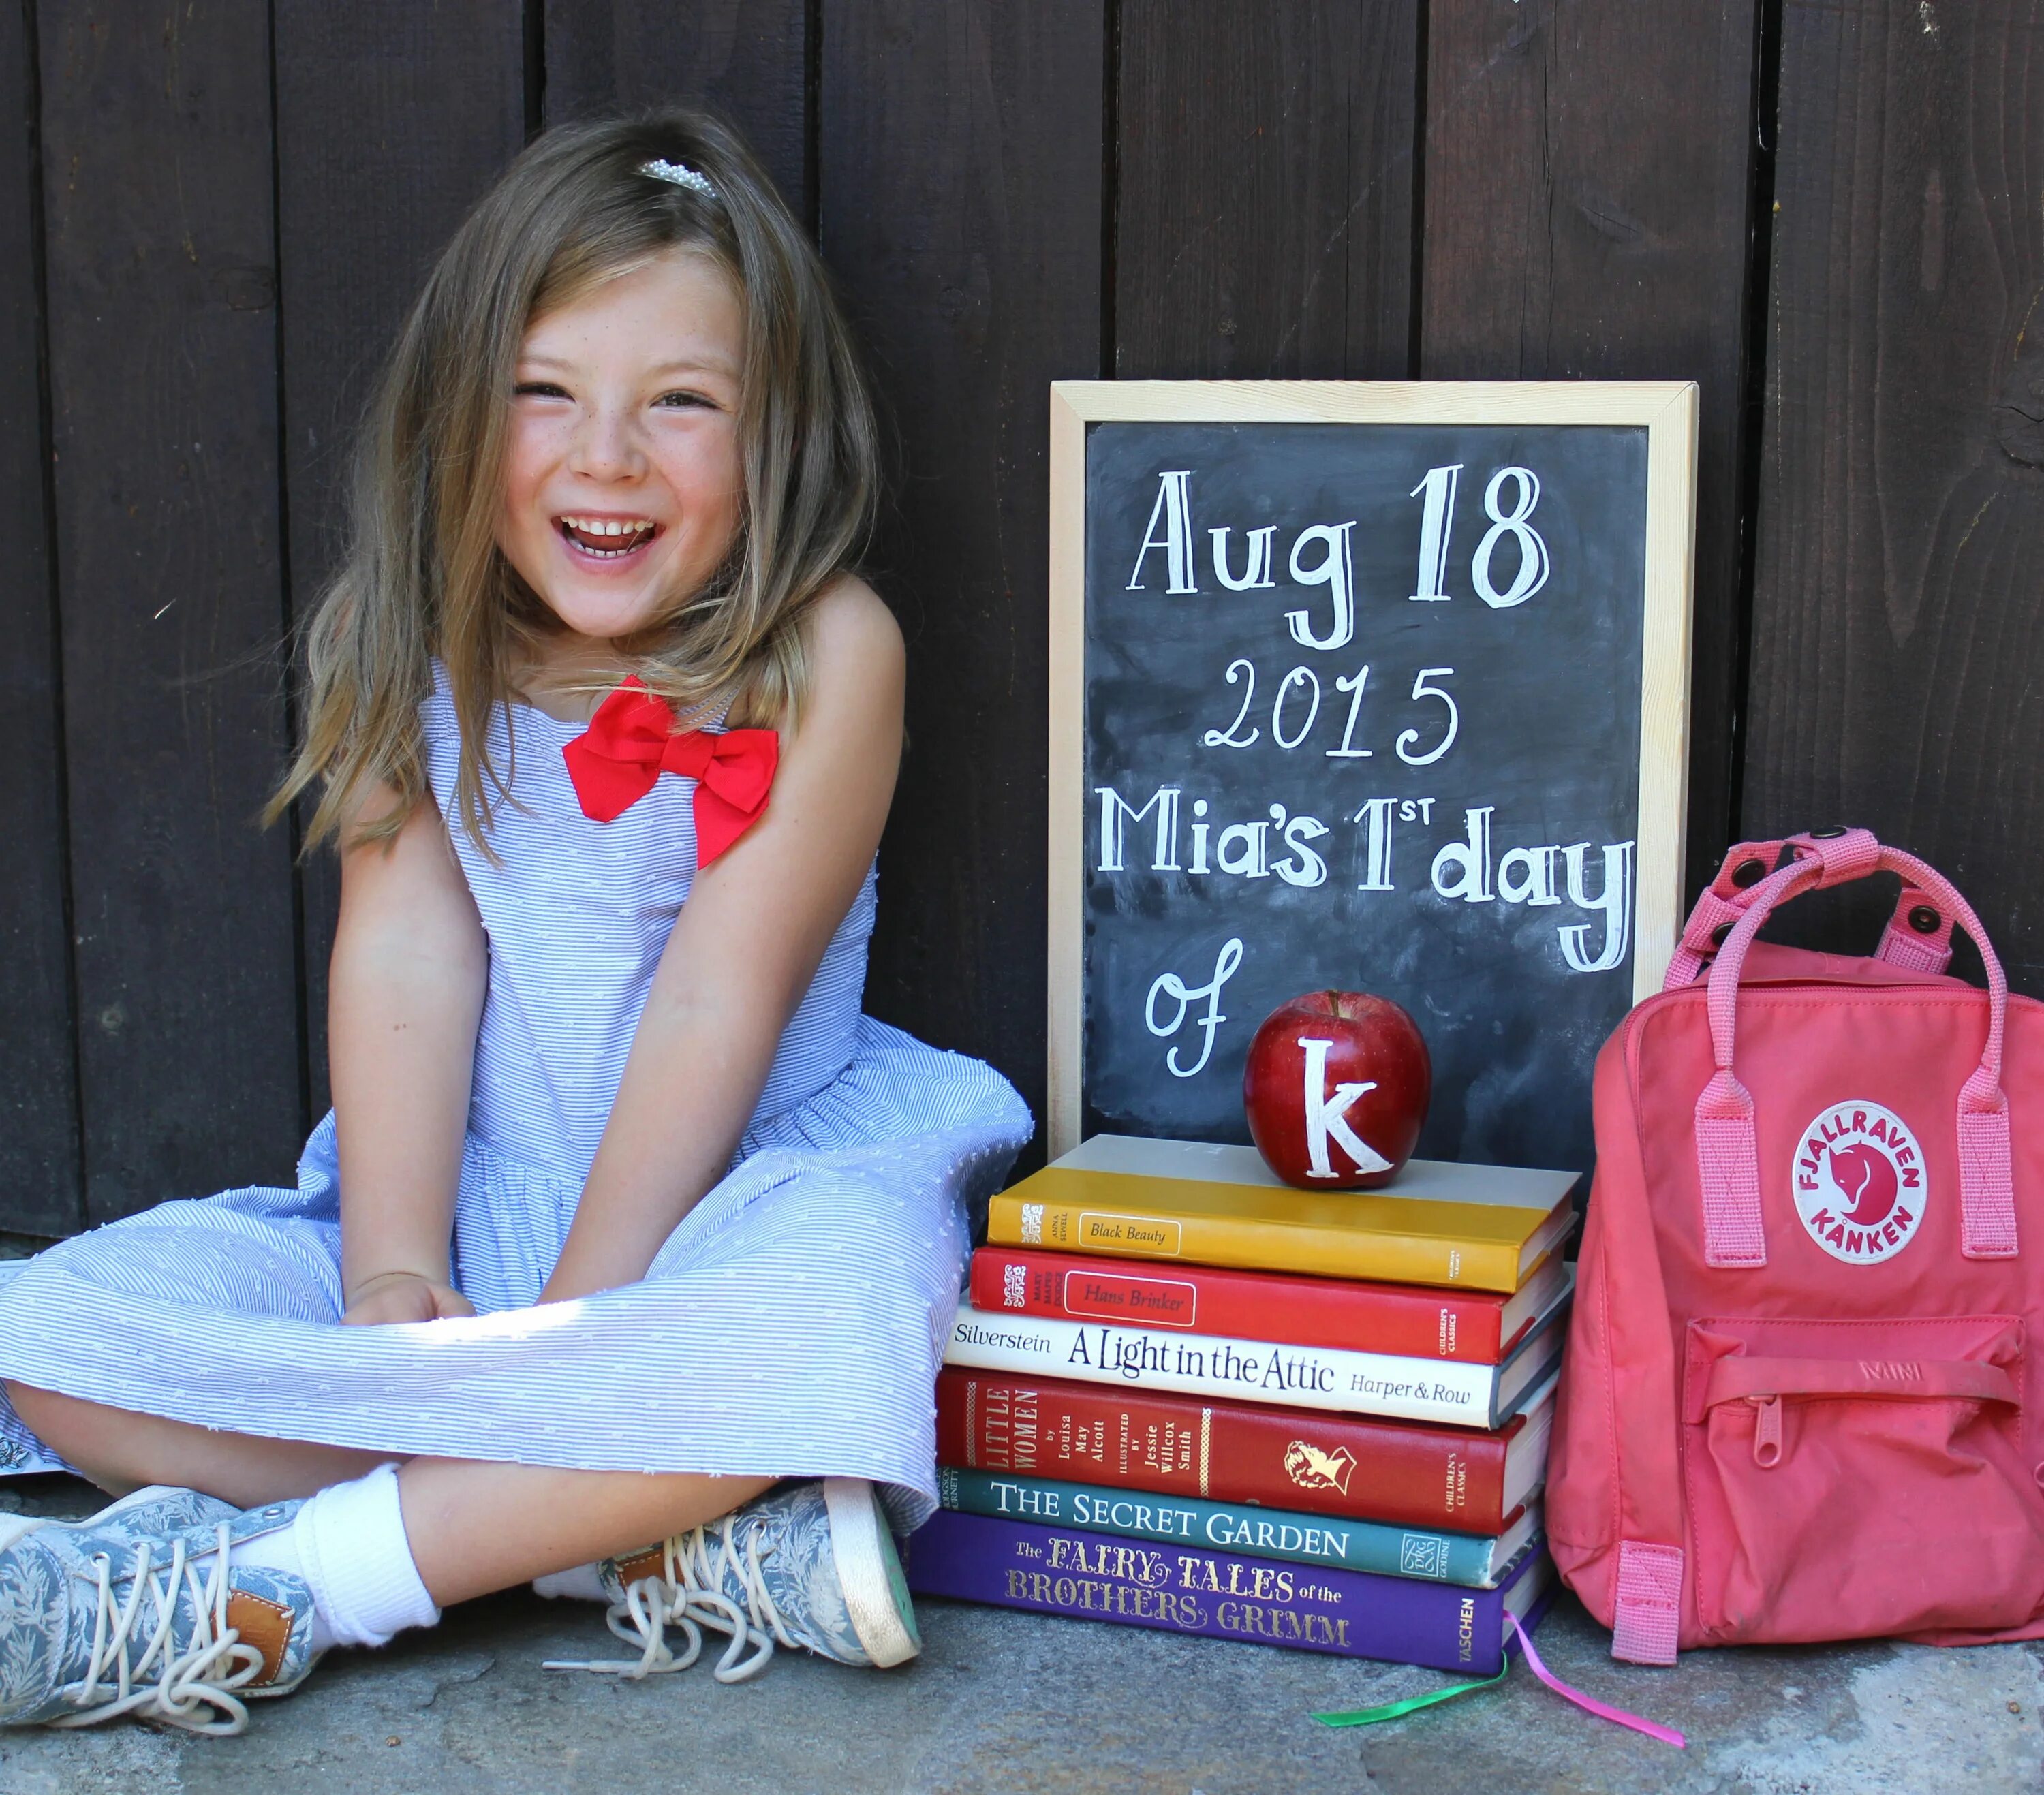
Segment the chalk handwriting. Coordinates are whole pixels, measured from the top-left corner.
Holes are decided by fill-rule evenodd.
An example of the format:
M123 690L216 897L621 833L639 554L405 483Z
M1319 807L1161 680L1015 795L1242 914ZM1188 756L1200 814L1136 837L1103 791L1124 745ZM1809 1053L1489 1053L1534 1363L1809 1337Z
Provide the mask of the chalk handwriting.
M1244 948L1239 938L1230 938L1219 950L1212 980L1202 986L1189 987L1176 973L1165 972L1151 984L1146 1003L1145 1022L1152 1035L1164 1039L1177 1035L1195 1004L1204 1000L1205 1013L1193 1018L1202 1037L1198 1060L1189 1065L1181 1064L1179 1047L1174 1045L1165 1057L1168 1069L1178 1078L1190 1078L1203 1070L1212 1054L1216 1034L1227 1017L1219 1010L1222 988L1240 966ZM1178 1006L1166 1022L1159 1022L1158 1011L1160 995Z

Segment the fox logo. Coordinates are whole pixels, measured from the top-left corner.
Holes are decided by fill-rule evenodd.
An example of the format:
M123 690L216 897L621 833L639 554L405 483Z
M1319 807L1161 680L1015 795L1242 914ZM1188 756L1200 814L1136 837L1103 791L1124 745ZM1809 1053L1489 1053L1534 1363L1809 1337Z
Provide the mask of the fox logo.
M1288 1445L1284 1458L1285 1468L1295 1483L1306 1490L1333 1489L1345 1495L1356 1460L1347 1447L1338 1448L1332 1454L1304 1440L1295 1440Z
M1831 1256L1848 1264L1869 1264L1888 1260L1909 1242L1918 1229L1928 1196L1927 1176L1919 1143L1906 1123L1882 1105L1855 1100L1832 1106L1812 1119L1796 1149L1791 1180L1799 1214L1812 1238Z
M1828 1168L1834 1184L1852 1199L1844 1218L1854 1225L1871 1229L1884 1221L1893 1209L1901 1186L1897 1168L1886 1153L1865 1142L1858 1142L1831 1151Z

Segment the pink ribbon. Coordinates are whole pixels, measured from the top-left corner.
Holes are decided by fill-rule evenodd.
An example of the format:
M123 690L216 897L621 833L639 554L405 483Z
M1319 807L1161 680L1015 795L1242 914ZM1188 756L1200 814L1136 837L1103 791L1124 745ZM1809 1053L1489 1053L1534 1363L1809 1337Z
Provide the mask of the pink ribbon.
M1551 1690L1598 1718L1634 1730L1665 1743L1685 1748L1686 1739L1681 1732L1603 1702L1565 1683L1548 1670L1528 1634L1520 1624L1517 1616L1507 1613L1506 1619L1524 1651L1527 1664L1539 1679Z

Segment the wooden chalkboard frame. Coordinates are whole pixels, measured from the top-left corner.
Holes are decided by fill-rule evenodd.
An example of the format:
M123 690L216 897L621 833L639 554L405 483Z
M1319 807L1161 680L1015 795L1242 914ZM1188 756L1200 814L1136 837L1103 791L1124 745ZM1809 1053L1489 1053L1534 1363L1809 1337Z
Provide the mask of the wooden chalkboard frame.
M1083 1068L1084 740L1087 427L1099 422L1289 423L1644 427L1647 448L1634 991L1635 1002L1659 988L1681 926L1687 786L1698 387L1692 382L1439 382L1165 381L1062 381L1052 383L1050 400L1048 1150L1054 1158L1079 1145Z

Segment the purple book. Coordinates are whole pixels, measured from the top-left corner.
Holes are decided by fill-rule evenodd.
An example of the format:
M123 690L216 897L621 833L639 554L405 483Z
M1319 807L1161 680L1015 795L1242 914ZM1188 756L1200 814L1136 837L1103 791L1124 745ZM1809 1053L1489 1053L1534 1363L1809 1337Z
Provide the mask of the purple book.
M1494 1590L1478 1590L1386 1575L1331 1569L942 1510L908 1542L908 1582L916 1594L1289 1647L1406 1663L1484 1678L1502 1668L1507 1612L1531 1628L1545 1607L1552 1571L1543 1544L1531 1544Z

